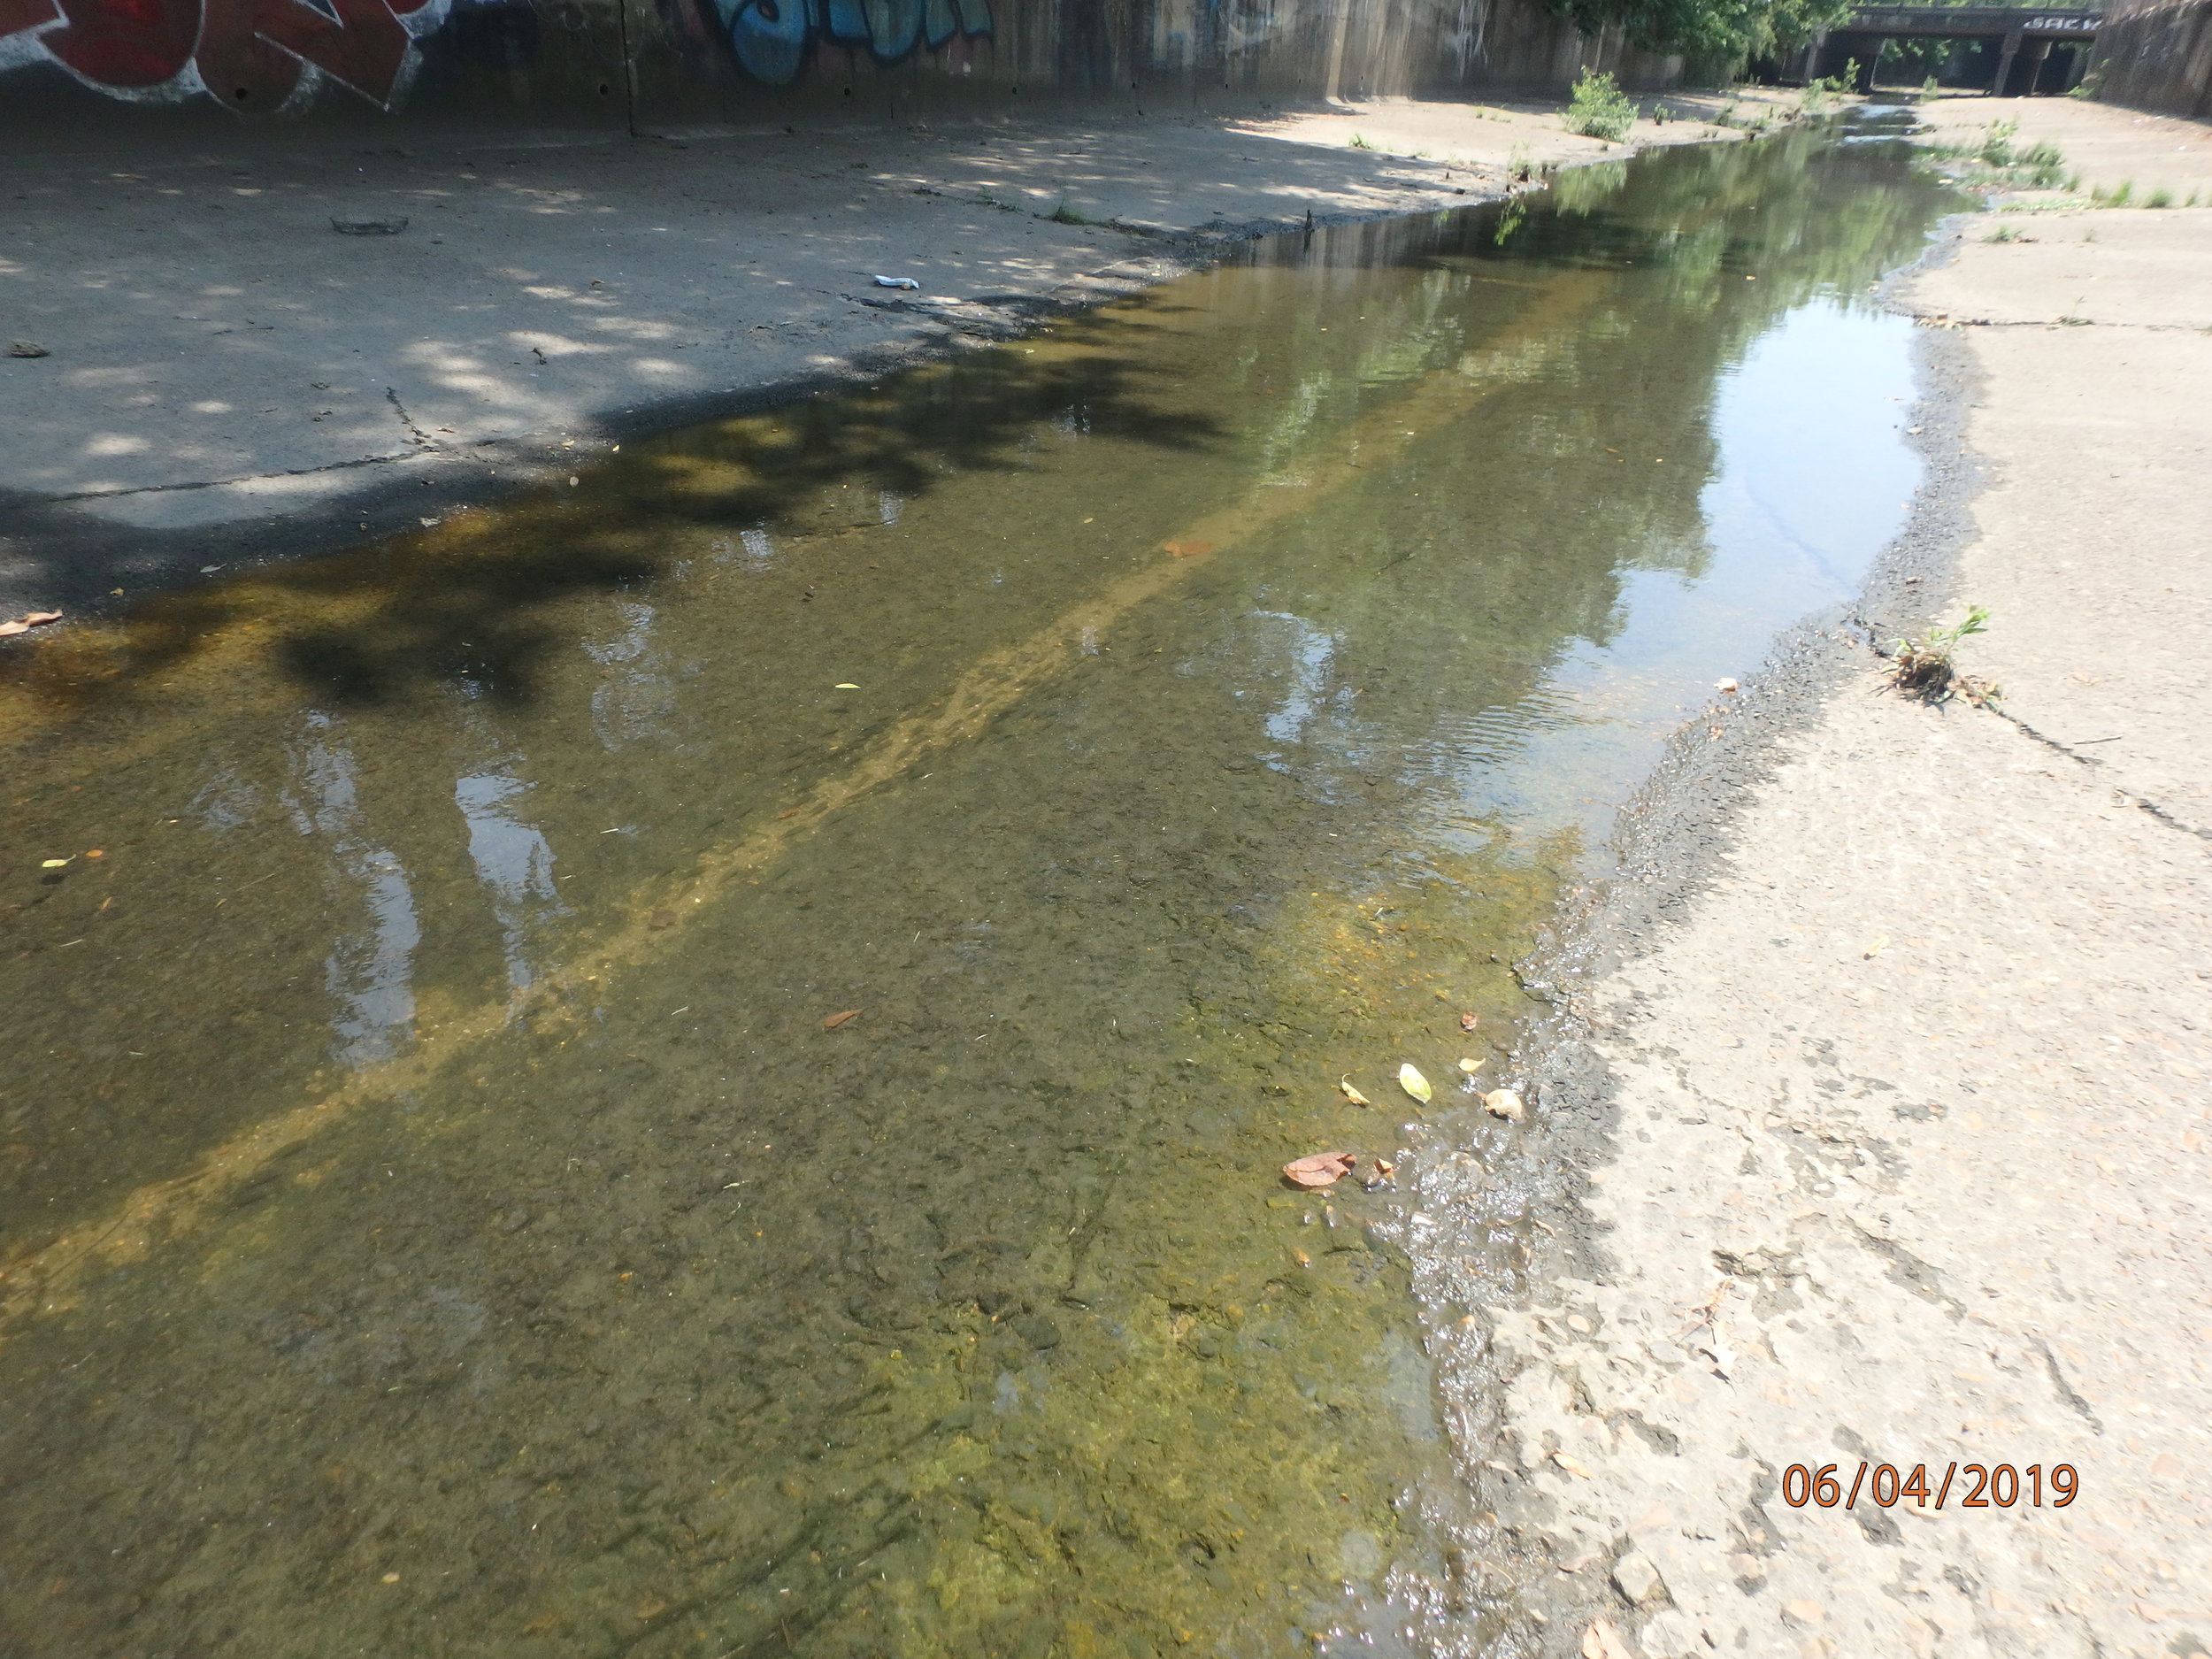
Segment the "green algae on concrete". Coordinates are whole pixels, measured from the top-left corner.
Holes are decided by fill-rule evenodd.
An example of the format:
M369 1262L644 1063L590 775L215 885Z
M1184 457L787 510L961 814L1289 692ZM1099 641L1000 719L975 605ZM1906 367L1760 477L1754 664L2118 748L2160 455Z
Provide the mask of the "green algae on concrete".
M1671 725L1833 584L1820 558L1738 522L1720 388L1787 319L1825 306L1841 339L1894 341L1848 298L1909 253L1944 199L1888 150L1800 133L1755 146L1670 154L1534 203L1502 242L1494 213L1317 235L880 388L635 443L580 482L357 554L238 576L11 657L0 703L18 864L5 981L19 1059L0 1095L0 1387L10 1400L0 1617L43 1657L164 1643L179 1651L910 1655L1283 1654L1357 1634L1390 1652L1453 1564L1453 1460L1409 1270L1426 1234L1371 1161L1425 1141L1394 1074L1412 1061L1454 1113L1462 1056L1494 1081L1525 1002L1509 972ZM1830 418L1878 474L1894 411L1843 397ZM1280 1164L1340 1147L1371 1180L1294 1192ZM1509 1284L1519 1255L1509 1228L1483 1245L1485 1272Z

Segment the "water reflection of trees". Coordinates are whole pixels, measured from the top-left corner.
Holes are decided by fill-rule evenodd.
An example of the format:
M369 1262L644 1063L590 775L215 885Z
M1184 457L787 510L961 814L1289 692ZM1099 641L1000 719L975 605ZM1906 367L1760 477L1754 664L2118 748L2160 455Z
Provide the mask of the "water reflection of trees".
M1306 1588L1336 1593L1310 1517L1386 1527L1400 1475L1386 1361L1403 1345L1401 1268L1364 1242L1289 1272L1250 1174L1269 1165L1343 989L1285 972L1302 941L1332 970L1331 865L1407 850L1414 813L1461 781L1436 757L1491 739L1564 650L1613 637L1626 572L1697 568L1715 380L1788 304L1854 290L1907 250L1929 210L1871 161L1789 140L1661 157L1623 198L1571 177L1501 245L1486 216L1318 238L1319 265L1222 273L1217 308L1106 312L1051 347L626 449L603 480L411 543L186 600L117 673L144 686L221 643L190 633L266 615L280 651L241 654L237 696L36 756L41 840L81 847L115 823L198 818L117 849L137 862L131 933L96 988L19 926L19 1113L41 1226L161 1170L311 1080L369 980L436 1019L478 1010L649 878L778 809L840 764L882 718L826 694L849 675L887 707L925 705L1000 641L1050 620L1205 509L1339 459L1350 434L1480 365L1486 394L1143 611L911 792L875 796L686 926L684 949L615 976L567 1025L501 1028L423 1095L357 1118L243 1195L209 1268L104 1287L98 1333L56 1325L73 1371L20 1346L25 1418L76 1425L65 1455L32 1434L5 1448L25 1584L69 1583L73 1617L126 1619L143 1601L188 1637L314 1625L316 1639L495 1629L486 1648L677 1651L710 1628L716 1652L1042 1652L1080 1625L1166 1650L1194 1608L1266 1651ZM348 1554L469 1567L413 1614L317 1584ZM133 1565L143 1550L240 1592L203 1617ZM235 1559L181 1518L251 1496L253 1556ZM143 1350L157 1310L195 1389L179 1401ZM130 1516L52 1525L87 1490L129 1494ZM1546 295L1601 274L1569 321L1527 327ZM392 868L404 872L408 928L369 926ZM902 557L870 557L899 495ZM858 1004L864 1022L825 1034L822 1014ZM143 1071L85 1060L150 1049ZM405 955L404 987L364 972Z

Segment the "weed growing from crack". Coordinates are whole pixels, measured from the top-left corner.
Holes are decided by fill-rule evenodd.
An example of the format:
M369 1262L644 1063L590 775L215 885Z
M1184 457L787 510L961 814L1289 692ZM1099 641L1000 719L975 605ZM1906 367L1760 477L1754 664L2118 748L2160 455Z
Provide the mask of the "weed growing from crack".
M1064 192L1051 211L1042 217L1051 222L1079 227L1104 227L1110 221L1098 219L1086 215L1071 206L1069 195Z
M1897 638L1890 643L1887 678L1893 689L1934 706L1961 696L1976 706L1994 706L2001 693L1997 685L1960 671L1955 661L1955 649L1963 638L1986 632L1991 611L1985 606L1973 605L1961 622L1948 628L1933 628L1916 639Z

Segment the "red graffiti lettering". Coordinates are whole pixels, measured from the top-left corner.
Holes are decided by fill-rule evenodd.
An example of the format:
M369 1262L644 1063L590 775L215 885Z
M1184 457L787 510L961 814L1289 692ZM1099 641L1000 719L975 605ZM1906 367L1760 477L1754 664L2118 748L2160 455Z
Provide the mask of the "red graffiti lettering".
M254 35L312 65L380 105L388 102L407 57L411 39L395 12L418 10L423 0L396 8L384 0L332 0L339 21L302 0L260 0L253 5Z
M200 0L61 0L65 26L40 36L40 44L57 59L89 81L120 88L135 89L157 86L173 78L190 58L200 30Z
M0 0L0 39L32 31L40 49L88 82L124 95L160 88L173 93L190 88L189 78L173 88L189 64L211 96L244 112L275 110L295 93L307 65L380 105L389 106L399 88L413 51L413 35L401 20L439 0Z

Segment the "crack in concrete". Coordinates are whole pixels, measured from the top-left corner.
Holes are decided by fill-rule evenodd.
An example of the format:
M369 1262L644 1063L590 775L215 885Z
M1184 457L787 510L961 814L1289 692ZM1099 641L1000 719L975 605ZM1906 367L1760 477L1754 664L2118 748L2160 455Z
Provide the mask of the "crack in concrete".
M2047 1340L2039 1337L2032 1340L2041 1355L2054 1387L2061 1400L2084 1418L2096 1433L2102 1435L2104 1432L2101 1423L2088 1402L2070 1384Z
M420 427L407 410L394 388L388 387L384 395L396 411L400 421L417 444L429 449L441 449L444 448Z

